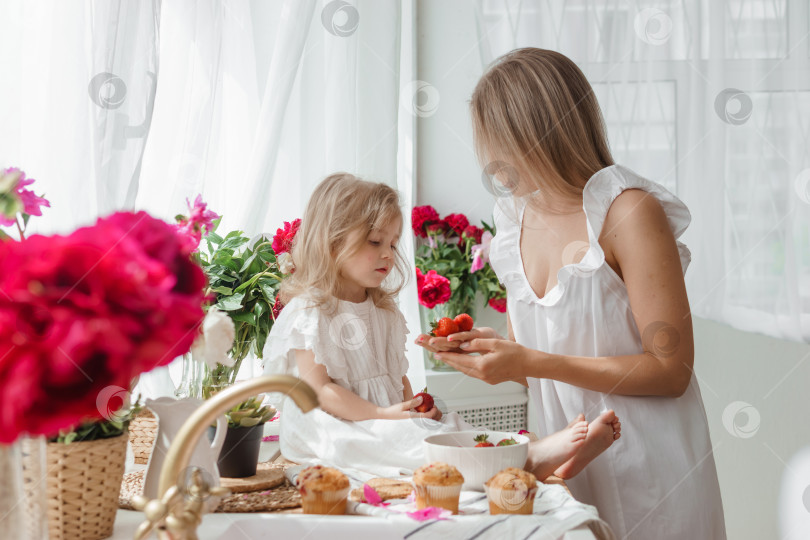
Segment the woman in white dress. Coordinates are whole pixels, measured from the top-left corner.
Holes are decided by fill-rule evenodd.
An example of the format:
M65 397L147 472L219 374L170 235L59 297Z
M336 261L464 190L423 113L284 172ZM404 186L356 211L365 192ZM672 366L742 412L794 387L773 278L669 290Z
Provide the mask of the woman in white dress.
M487 327L442 338L417 337L417 343L439 352L442 360L462 371L492 384L512 379L526 385L538 409L540 436L561 429L572 415L612 409L622 418L622 439L583 468L587 454L557 469L579 501L595 505L620 539L725 539L722 504L704 407L693 370L694 350L690 311L683 277L690 260L690 251L678 240L692 219L686 206L665 188L613 163L599 106L587 79L572 61L557 52L531 48L514 50L497 61L479 81L470 103L478 157L497 181L494 191L499 197L494 212L497 233L490 247L490 262L507 290L508 339ZM528 467L539 457L532 455Z

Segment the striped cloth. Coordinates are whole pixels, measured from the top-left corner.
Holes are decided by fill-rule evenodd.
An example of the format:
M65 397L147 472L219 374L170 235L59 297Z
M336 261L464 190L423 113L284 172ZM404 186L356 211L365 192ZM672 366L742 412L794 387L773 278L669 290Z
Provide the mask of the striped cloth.
M577 502L562 485L541 484L535 499L533 515L489 515L488 502L485 493L470 491L462 491L459 505L459 514L446 519L435 519L419 522L407 516L406 512L417 510L414 503L404 499L387 501L392 504L385 507L376 507L368 504L348 501L348 513L385 519L396 534L392 536L409 540L445 540L449 538L515 540L543 539L548 540L560 538L567 532L582 525L587 526L598 540L616 540L606 522L599 518L596 507ZM298 474L304 466L287 468L286 477L294 484ZM362 483L352 474L348 474L352 488L362 487ZM410 477L402 477L401 480L410 481Z

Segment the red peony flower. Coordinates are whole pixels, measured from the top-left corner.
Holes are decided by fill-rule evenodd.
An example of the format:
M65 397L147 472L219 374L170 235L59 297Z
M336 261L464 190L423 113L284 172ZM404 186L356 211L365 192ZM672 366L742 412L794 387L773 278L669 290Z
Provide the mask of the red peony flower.
M491 298L488 303L492 308L501 313L505 313L507 306L507 301L505 297L503 298Z
M470 225L468 218L464 215L459 213L455 213L449 215L444 218L444 221L449 228L450 229L455 232L456 235L460 237L465 229Z
M445 277L439 274L434 270L430 270L424 277L423 285L419 293L419 302L426 307L431 309L437 305L447 302L450 298L451 294L450 281Z
M439 215L433 207L429 205L414 207L412 211L412 227L414 234L418 237L426 238L427 234L427 225L441 220L440 219Z
M275 298L275 301L272 307L272 313L274 322L278 318L284 306L280 299L280 296L277 294Z
M273 250L277 256L282 253L291 251L295 236L300 226L301 221L300 217L292 222L284 222L283 228L278 229L273 239L272 246Z
M427 232L432 234L441 235L446 233L450 231L450 227L443 221L438 221L428 224L426 227Z
M174 227L142 213L117 213L66 236L33 236L23 242L0 242L0 266L14 270L0 273L0 329L0 443L11 443L22 433L51 435L86 418L98 418L108 413L109 403L97 404L104 390L111 386L128 388L133 377L167 363L189 350L203 318L205 275L186 253Z
M421 271L418 267L416 267L417 285L417 290L418 294L421 294L422 289L423 289L425 278Z
M468 225L463 231L460 235L462 239L469 238L473 239L473 244L480 244L482 239L483 229L473 225Z

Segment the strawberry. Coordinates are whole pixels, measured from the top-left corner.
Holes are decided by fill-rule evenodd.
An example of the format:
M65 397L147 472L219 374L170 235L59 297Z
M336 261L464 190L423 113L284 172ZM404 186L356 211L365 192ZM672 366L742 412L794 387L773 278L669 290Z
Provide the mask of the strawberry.
M495 446L495 445L487 440L488 439L488 435L484 434L482 434L477 436L473 439L478 443L474 446L477 447L491 447Z
M516 440L512 437L508 438L510 439L502 439L502 440L498 442L496 446L506 446L518 444Z
M431 326L432 330L430 335L436 337L446 337L451 334L459 332L459 328L454 320L448 317L444 317L435 322L431 322Z
M463 313L456 316L454 320L458 326L460 332L466 332L472 330L474 323L473 319L469 314Z
M423 400L421 404L417 405L414 409L420 413L426 413L432 409L434 405L434 400L432 396L426 392L427 388L425 388L419 393L414 397L414 399L421 396Z

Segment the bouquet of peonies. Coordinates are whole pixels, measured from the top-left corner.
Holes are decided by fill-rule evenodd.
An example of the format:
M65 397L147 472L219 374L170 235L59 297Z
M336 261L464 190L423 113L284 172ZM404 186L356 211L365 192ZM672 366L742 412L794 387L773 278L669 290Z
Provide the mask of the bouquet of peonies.
M432 206L419 206L412 209L412 229L418 239L424 239L416 249L417 285L420 303L430 309L449 302L454 304L453 313L468 312L474 305L476 293L480 291L489 305L501 313L506 311L506 294L488 260L489 246L495 232L486 222L481 228L471 224L464 214L450 214L442 219Z
M111 387L128 388L134 376L166 364L190 349L202 320L206 281L204 271L191 259L189 249L172 226L143 213L118 212L65 236L32 236L22 241L0 241L0 307L0 444L14 441L21 433L52 435L85 419L106 416L98 402L99 396Z

